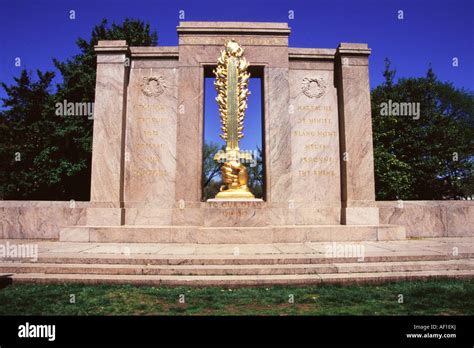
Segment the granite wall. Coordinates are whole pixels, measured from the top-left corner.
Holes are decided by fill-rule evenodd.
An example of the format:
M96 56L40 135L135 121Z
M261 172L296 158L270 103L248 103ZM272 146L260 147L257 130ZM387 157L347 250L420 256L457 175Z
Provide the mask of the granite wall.
M35 239L58 239L60 228L68 226L83 225L86 221L86 212L90 202L60 201L0 201L0 238Z
M474 201L378 201L377 205L380 212L380 223L385 224L396 224L406 226L407 236L412 238L421 237L474 237ZM60 228L68 226L84 225L86 221L86 212L89 202L11 201L0 201L0 238L37 239L58 239Z
M380 221L381 224L395 224L404 225L406 228L407 237L455 237L474 236L474 201L378 201L377 206L379 207Z

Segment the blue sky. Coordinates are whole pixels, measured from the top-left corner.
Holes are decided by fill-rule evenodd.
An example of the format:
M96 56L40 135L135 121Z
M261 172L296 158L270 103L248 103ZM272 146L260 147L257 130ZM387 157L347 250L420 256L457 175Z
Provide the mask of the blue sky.
M342 0L285 1L243 0L228 2L224 6L222 1L197 1L103 0L99 1L55 0L14 0L0 0L0 81L10 84L23 67L32 71L38 68L42 70L53 69L52 57L63 60L78 52L75 41L79 37L88 37L93 26L105 17L110 21L120 22L126 17L147 20L158 33L158 45L177 45L176 27L179 21L179 11L184 9L185 21L269 21L288 22L292 29L290 47L307 47L336 48L339 42L367 42L373 51L370 60L370 79L372 88L381 83L384 57L389 57L397 71L397 77L424 76L430 64L441 81L451 81L456 86L474 90L474 1L470 0L409 0L403 1L381 0L362 0L358 1ZM15 57L21 57L22 68L14 67ZM76 10L76 20L69 20L69 10ZM452 67L452 57L459 57L459 67ZM404 20L397 19L398 10L404 11ZM294 11L294 19L288 19L289 10ZM1 90L0 97L6 96Z

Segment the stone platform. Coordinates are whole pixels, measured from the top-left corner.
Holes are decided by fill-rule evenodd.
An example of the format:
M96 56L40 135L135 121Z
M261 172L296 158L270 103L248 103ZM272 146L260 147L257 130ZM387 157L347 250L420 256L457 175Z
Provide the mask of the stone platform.
M439 238L397 241L375 241L335 243L311 242L301 243L229 244L153 243L88 243L23 240L0 240L0 244L19 244L30 243L38 245L38 259L34 262L24 259L0 259L0 275L12 284L31 283L41 284L64 283L97 284L125 284L159 286L227 286L314 285L329 283L378 283L392 281L439 278L474 278L474 237L457 238ZM358 255L345 253L328 253L328 248L335 250L349 246L364 251Z
M146 242L153 243L182 243L215 244L235 243L239 244L286 243L345 241L364 241L401 240L406 238L405 227L397 225L359 225L355 226L345 225L304 225L252 227L214 227L192 226L131 226L80 226L63 228L60 232L60 242L101 242L142 243Z

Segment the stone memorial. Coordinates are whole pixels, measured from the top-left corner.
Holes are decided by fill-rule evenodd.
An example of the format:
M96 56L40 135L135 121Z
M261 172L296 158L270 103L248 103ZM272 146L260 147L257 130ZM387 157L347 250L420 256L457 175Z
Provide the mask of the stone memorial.
M353 240L381 240L406 238L404 226L379 224L379 212L375 200L374 172L368 63L370 51L366 43L341 43L336 49L288 48L290 29L286 23L181 22L178 28L179 47L129 47L125 41L99 41L97 47L97 75L93 139L91 198L84 225L61 228L60 241L125 242L255 243ZM240 155L238 142L245 112L247 65L250 73L262 78L263 140L265 182L264 197L256 200L246 186L246 166L235 160ZM217 76L216 85L222 98L220 106L226 144L226 153L217 159L226 161L223 166L224 186L215 199L202 201L204 81L207 72L215 69Z
M6 244L0 243L0 272L14 284L36 283L123 284L162 286L254 286L332 284L430 279L434 277L473 278L472 247L474 208L473 201L375 201L373 145L368 66L370 51L366 43L341 43L336 49L288 48L290 29L286 23L181 22L178 28L179 45L175 47L129 47L125 41L99 41L97 47L97 72L93 136L91 202L25 201L0 201L0 236ZM217 126L226 145L213 158L219 162L223 180L212 195L207 195L203 184L205 136L210 116ZM255 164L255 154L243 145L250 131L262 135L263 195L252 193L250 160ZM261 97L261 129L252 128L255 112L245 111L253 96ZM4 251L21 247L19 240L37 252L19 259ZM206 94L209 78L213 78L216 91L215 112L205 108L215 96ZM249 81L249 77L260 79L258 92Z

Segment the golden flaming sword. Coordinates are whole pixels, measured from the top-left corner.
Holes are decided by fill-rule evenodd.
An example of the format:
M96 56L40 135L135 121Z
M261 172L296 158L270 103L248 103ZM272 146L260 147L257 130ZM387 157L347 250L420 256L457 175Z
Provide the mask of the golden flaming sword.
M235 40L230 40L225 43L225 48L221 53L219 58L217 67L214 71L216 78L214 84L218 94L216 98L219 108L222 134L220 135L222 139L226 141L226 148L225 152L220 151L215 155L214 160L224 163L221 168L224 185L221 186L220 191L216 196L217 199L250 198L254 198L247 185L248 179L248 172L246 167L240 162L252 160L252 153L245 151L241 152L239 148L239 140L244 136L243 131L243 127L245 112L247 108L247 98L250 93L248 89L248 82L250 75L247 71L248 63L243 55L244 50Z

